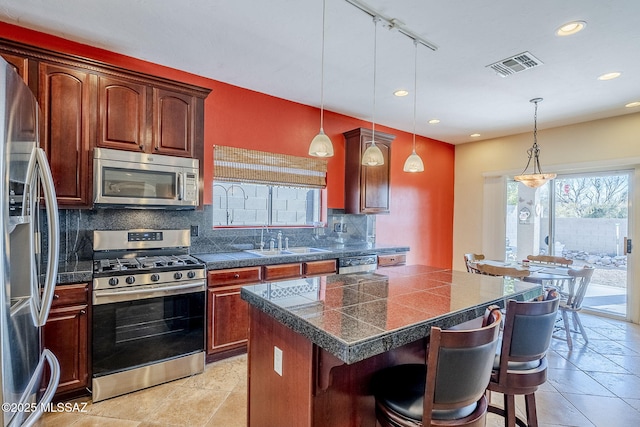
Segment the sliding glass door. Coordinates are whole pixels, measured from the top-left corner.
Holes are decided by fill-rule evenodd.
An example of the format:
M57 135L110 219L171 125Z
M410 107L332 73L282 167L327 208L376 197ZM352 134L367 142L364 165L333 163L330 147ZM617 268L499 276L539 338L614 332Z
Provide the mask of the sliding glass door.
M632 171L617 171L586 174L565 174L537 189L532 189L514 181L507 182L506 260L520 260L531 254L547 254L561 256L571 259L575 268L587 265L596 268L582 307L615 316L627 317L627 260L625 243L629 228L629 190L632 179Z

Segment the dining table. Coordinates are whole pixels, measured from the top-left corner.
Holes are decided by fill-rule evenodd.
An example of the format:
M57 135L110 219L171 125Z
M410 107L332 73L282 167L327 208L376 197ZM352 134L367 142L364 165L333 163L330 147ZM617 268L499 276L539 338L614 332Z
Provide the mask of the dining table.
M545 264L530 262L528 266L524 266L522 262L510 261L486 260L480 260L474 264L485 264L527 270L531 273L522 279L523 281L541 284L548 287L551 286L561 290L566 282L573 279L567 272L573 268L565 266L558 266L550 264Z

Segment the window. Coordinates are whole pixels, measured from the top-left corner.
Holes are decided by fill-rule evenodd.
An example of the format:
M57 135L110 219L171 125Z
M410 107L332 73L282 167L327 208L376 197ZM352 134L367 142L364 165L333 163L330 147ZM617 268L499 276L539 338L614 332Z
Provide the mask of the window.
M213 227L225 227L229 226L242 227L267 225L272 226L315 226L321 219L321 190L317 188L297 187L222 181L214 181L213 188Z

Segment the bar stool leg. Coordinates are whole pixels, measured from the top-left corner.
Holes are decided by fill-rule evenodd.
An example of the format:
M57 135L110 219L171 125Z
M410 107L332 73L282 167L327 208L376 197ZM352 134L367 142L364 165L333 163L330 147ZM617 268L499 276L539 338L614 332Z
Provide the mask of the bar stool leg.
M537 416L536 404L535 399L535 395L536 394L532 393L525 396L526 410L528 427L538 427Z

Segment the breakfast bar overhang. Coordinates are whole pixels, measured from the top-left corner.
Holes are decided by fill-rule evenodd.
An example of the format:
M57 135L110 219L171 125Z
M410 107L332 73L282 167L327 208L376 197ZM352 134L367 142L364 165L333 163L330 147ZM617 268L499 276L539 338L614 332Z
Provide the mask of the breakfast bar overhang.
M480 275L420 265L380 269L372 273L319 276L301 279L252 285L242 288L241 295L249 304L250 318L248 384L248 426L375 426L374 399L369 390L370 377L379 369L401 363L423 363L431 326L450 328L483 315L487 306L494 304L503 307L508 299L529 300L542 294L542 285L506 278Z

